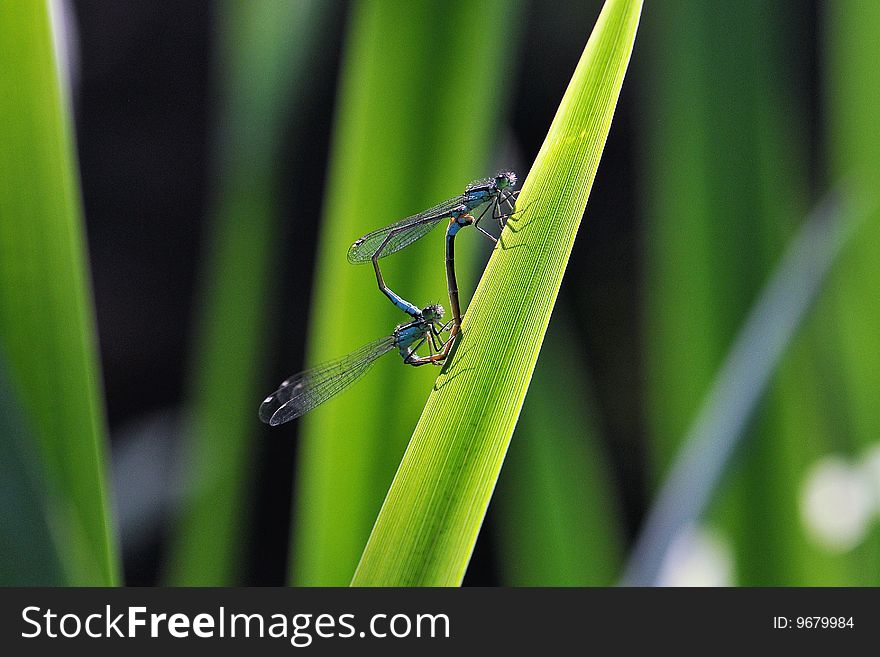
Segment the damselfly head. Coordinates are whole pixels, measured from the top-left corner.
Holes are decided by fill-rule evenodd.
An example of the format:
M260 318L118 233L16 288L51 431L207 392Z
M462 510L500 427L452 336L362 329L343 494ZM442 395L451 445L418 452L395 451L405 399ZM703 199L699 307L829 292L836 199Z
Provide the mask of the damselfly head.
M495 176L495 181L497 188L502 189L514 186L517 181L517 175L512 171L500 171Z
M422 315L425 320L430 321L436 321L441 319L444 315L444 310L442 306L438 304L434 304L426 307L422 310Z

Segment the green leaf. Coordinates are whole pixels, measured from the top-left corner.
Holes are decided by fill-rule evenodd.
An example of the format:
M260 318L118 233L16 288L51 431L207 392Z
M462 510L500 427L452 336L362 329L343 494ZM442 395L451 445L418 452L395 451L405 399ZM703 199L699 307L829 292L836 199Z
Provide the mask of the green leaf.
M653 480L659 481L677 450L750 307L808 206L807 156L802 145L807 119L796 85L799 62L787 55L799 36L788 12L773 3L710 4L696 0L683 1L657 4L650 17L654 40L649 42L647 102L645 108L647 219L645 282L646 388L648 431L654 454ZM731 537L736 559L735 569L739 584L772 585L840 582L840 563L815 549L801 524L799 503L804 469L839 439L831 427L837 414L829 402L823 356L811 321L787 349L749 428L749 448L742 451L708 515L711 522ZM756 526L775 528L771 534L754 530Z
M50 494L37 457L35 443L24 422L8 381L5 360L0 357L0 452L4 456L0 461L0 564L0 586L62 586L65 582L61 550L52 529L57 519L57 500Z
M105 470L106 435L92 302L87 270L78 181L68 106L57 75L48 7L44 2L5 2L0 5L0 189L0 345L6 353L12 387L23 408L44 468L43 478L57 492L60 531L64 532L66 582L79 585L113 585L119 581L119 566L109 524Z
M338 357L373 339L390 334L396 324L409 320L379 293L370 264L353 266L346 261L347 248L361 235L462 192L466 182L488 174L504 104L502 95L510 67L511 29L519 4L493 0L486 2L365 2L354 5L344 56L325 207L317 265L308 361L312 364ZM300 585L346 585L350 580L377 514L436 372L435 368L405 368L393 353L378 362L365 379L302 419L294 515L290 581ZM441 227L435 233L382 262L383 275L390 287L420 307L445 299ZM476 234L461 240L462 286L466 290L476 250L485 246ZM491 16L491 29L476 31L469 27L484 23Z
M876 27L880 18L880 2L828 3L824 5L825 22L823 70L827 91L823 96L828 124L828 157L832 174L853 179L862 191L855 200L869 212L869 221L838 269L830 286L831 301L823 310L824 327L820 338L833 349L822 391L836 390L835 423L842 449L861 457L866 449L876 448L880 430L880 406L877 402L880 388L880 350L877 346L880 333L880 211L876 203L880 180L880 134L877 130L877 104L880 100L880 69L877 65L880 49ZM866 539L849 561L852 581L860 585L877 586L880 582L880 525L875 519Z
M241 583L240 561L254 460L261 428L256 413L265 376L266 319L270 302L272 274L277 262L276 237L280 230L277 170L283 154L280 150L294 103L299 102L309 65L309 55L320 33L327 3L320 0L241 2L230 0L220 4L220 46L219 81L223 96L221 119L217 125L219 182L202 281L203 289L189 390L191 411L186 467L180 469L190 476L188 493L170 552L166 581L175 585L232 585Z
M633 46L642 6L639 0L607 0L537 158L525 182L517 206L523 210L509 223L466 312L462 335L451 360L437 380L380 513L352 583L361 586L459 585L466 569L525 396L600 159Z
M816 208L793 240L748 315L708 392L646 520L629 562L623 581L630 586L657 585L664 560L675 538L697 522L713 497L733 455L752 433L749 424L783 358L793 345L795 336L821 290L829 271L863 222L863 214L853 210L850 190L832 195ZM777 477L780 488L794 486L799 480L780 466L786 477ZM762 477L763 473L758 468L752 478Z
M846 430L852 446L875 444L880 434L880 406L877 402L877 394L880 389L880 351L877 347L877 338L880 333L880 250L880 213L875 204L875 192L880 186L880 135L876 130L876 101L880 101L880 69L875 62L880 50L875 28L880 16L880 3L859 3L848 7L836 2L828 6L828 64L826 68L830 91L828 95L829 130L832 137L829 154L835 173L853 178L864 192L855 199L872 213L868 227L842 265L833 282L834 302L829 310L832 327L828 337L838 349L841 399L848 420Z

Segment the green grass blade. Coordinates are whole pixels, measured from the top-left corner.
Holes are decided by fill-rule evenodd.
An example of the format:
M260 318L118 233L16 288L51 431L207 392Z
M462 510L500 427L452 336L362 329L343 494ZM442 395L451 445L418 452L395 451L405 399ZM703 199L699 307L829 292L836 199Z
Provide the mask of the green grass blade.
M876 58L880 53L880 42L876 37L876 27L880 18L880 3L862 3L855 7L838 3L828 5L828 72L830 92L827 97L831 139L830 156L834 170L840 175L854 177L865 191L880 189L880 137L876 130L876 100L880 102L880 67L876 66ZM834 282L837 308L833 311L835 343L839 347L840 365L846 379L840 383L845 391L843 397L850 423L848 427L854 446L874 443L880 435L880 406L877 402L877 393L880 388L880 349L876 349L880 328L880 213L868 194L858 199L873 211L869 228L844 263Z
M802 73L787 47L800 37L789 14L773 3L752 2L712 5L695 0L657 4L650 17L654 42L646 41L649 89L646 101L645 155L649 185L646 251L647 421L655 458L654 479L659 482L668 467L750 306L808 206L806 156L801 145L807 121L795 82ZM835 411L829 403L822 351L825 347L810 321L784 357L750 428L754 437L709 513L708 520L733 539L737 583L749 585L845 583L839 561L816 549L804 532L799 506L804 468L835 443ZM754 530L758 527L775 527L771 534Z
M717 374L646 521L623 578L624 584L636 586L656 585L667 550L678 533L697 522L713 496L734 452L748 435L748 425L773 376L823 285L828 272L863 221L864 216L855 213L851 199L835 194L826 199L810 216L795 238L756 302Z
M317 271L308 362L312 364L337 357L389 332L406 318L379 293L370 264L353 266L346 262L346 251L356 237L461 192L469 180L488 174L504 104L502 99L512 48L511 27L519 10L515 3L492 0L488 2L365 2L354 5L344 58ZM297 585L344 585L349 583L377 514L436 372L435 368L403 368L397 355L389 355L375 365L367 378L302 419L290 580ZM414 303L446 302L441 230L383 261L383 275L390 286ZM484 245L476 234L461 239L462 288L466 298L474 253ZM481 24L491 16L491 29L475 33L463 27Z
M706 34L706 13L713 10L699 0L688 0L675 3L662 3L646 15L644 26L647 76L645 110L644 149L647 171L646 210L647 214L645 304L648 379L646 389L647 412L654 467L652 474L656 481L672 459L678 444L719 360L724 342L717 320L730 290L720 286L711 275L714 254L708 252L715 238L711 219L716 201L712 197L707 162L714 150L709 143L712 133L709 99L711 79L705 57L711 40ZM676 385L668 385L667 376L675 376Z
M460 585L466 569L526 393L608 133L633 46L642 6L639 0L607 0L523 189L518 204L524 211L508 226L467 310L462 335L451 362L438 378L380 513L353 580L353 585Z
M119 566L109 521L105 471L106 429L78 185L78 178L67 102L57 76L47 2L0 3L0 263L0 344L7 355L10 381L35 438L47 485L54 490L59 502L60 526L64 531L66 582L80 585L113 585L119 581Z
M880 68L876 64L880 49L876 28L880 21L880 3L825 3L826 29L825 39L826 115L828 120L829 158L833 175L853 177L865 192L858 200L871 213L868 226L841 265L831 284L833 300L826 309L822 338L835 347L834 367L829 373L830 387L838 391L836 409L845 420L838 424L841 451L861 455L862 451L877 443L880 432L880 406L877 402L880 385L880 351L877 347L880 325L880 212L874 203L876 190L880 189L880 135L877 130L877 104L880 100ZM877 586L880 582L880 524L875 521L866 539L857 549L851 564L856 584Z
M0 586L62 586L65 582L60 545L56 543L52 528L56 517L53 496L49 493L36 452L36 445L25 424L7 377L5 359L0 358L0 453L3 457L0 461L0 562Z
M254 455L260 453L253 443L261 429L256 415L266 363L264 356L271 275L277 256L273 242L280 222L277 200L279 151L299 88L306 81L308 54L318 37L326 4L320 0L289 2L285 0L244 3L231 0L220 4L220 57L218 78L224 95L218 125L218 189L205 269L202 273L203 293L189 391L191 410L187 465L183 470L190 478L188 499L180 518L168 561L167 582L176 585L231 585L240 583L240 554Z
M576 366L577 338L567 319L557 312L549 328L512 441L513 447L508 451L495 495L495 517L499 538L497 546L502 584L508 586L609 586L617 577L623 543L619 504L608 475L610 467L600 441L591 394L582 369ZM560 416L560 409L565 409L564 422Z

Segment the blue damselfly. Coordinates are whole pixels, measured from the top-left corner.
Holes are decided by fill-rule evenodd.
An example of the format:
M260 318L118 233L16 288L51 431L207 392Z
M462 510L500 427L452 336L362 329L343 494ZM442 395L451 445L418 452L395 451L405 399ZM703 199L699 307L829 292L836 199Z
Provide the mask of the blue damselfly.
M449 352L440 334L448 327L440 324L445 310L439 305L432 305L418 311L418 316L413 321L396 327L391 335L374 341L343 357L320 365L292 376L284 381L277 390L264 400L259 409L259 419L273 427L299 417L345 389L361 377L379 357L397 348L405 364L416 366L432 363L439 365ZM429 356L419 356L417 350L427 343Z
M348 251L348 261L354 264L372 261L380 290L391 300L394 305L414 318L418 318L420 312L417 306L407 301L394 292L385 284L378 262L380 258L390 255L408 246L427 234L442 219L450 219L450 231L454 223L459 226L472 225L494 243L498 240L478 224L490 210L502 230L506 220L513 212L513 201L517 195L508 189L516 184L516 174L510 171L501 171L493 177L474 181L467 186L464 193L426 210L369 233L354 242ZM469 215L474 210L487 202L487 207L475 218ZM456 301L453 310L453 320L457 315L457 291L456 287Z

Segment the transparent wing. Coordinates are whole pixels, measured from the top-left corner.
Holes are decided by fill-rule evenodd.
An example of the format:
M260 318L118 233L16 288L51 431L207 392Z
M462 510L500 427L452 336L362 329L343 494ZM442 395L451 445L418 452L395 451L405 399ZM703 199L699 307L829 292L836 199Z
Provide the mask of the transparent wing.
M353 243L348 252L348 259L350 263L355 264L370 261L390 233L395 233L389 238L379 258L390 255L408 246L430 232L441 219L449 217L451 212L466 201L466 197L462 195L446 201L415 215L405 218L387 226L376 230L360 238Z
M496 182L494 178L485 178L481 179L475 180L469 183L466 188L466 193L472 191L476 189L480 189L484 190L489 189L494 186L495 182Z
M345 356L297 374L284 381L278 389L264 400L259 409L259 418L265 423L276 426L299 417L343 390L363 375L378 358L395 347L395 339L393 335L372 342Z

